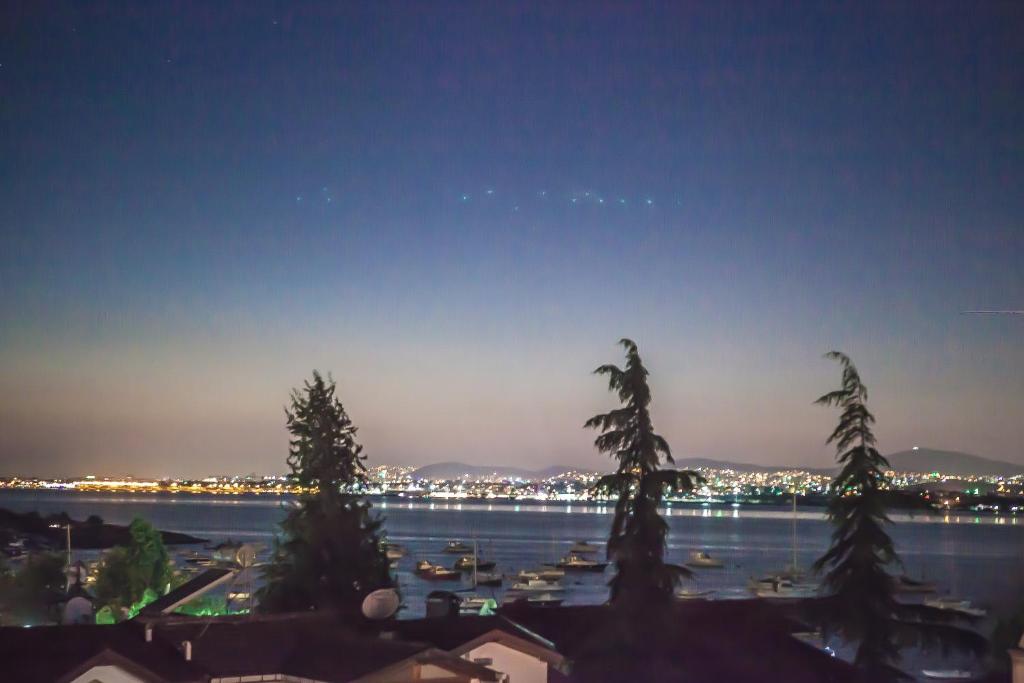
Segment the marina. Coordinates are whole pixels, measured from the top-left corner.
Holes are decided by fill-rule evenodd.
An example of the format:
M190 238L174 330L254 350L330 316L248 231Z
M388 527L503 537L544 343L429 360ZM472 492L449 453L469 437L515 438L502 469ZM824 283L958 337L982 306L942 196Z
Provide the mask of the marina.
M513 586L535 580L559 582L564 590L554 592L568 605L600 604L607 599L607 583L614 569L580 571L555 567L581 539L599 539L607 530L610 512L600 506L495 504L479 505L404 503L389 499L373 499L375 512L384 517L385 542L403 598L402 618L423 615L426 595L439 586L502 602ZM735 510L671 509L665 518L671 528L666 560L683 565L701 552L722 563L722 567L690 567L695 575L677 590L679 600L751 598L750 579L789 579L776 591L768 584L757 588L767 596L782 599L800 594L806 577L783 577L794 562L793 526L801 538L795 554L798 567L809 567L826 546L830 529L820 512L800 509L795 517L790 506ZM891 525L908 572L899 582L906 599L951 598L970 601L970 608L987 610L986 619L994 618L998 605L1015 592L1014 576L1024 573L1024 536L1015 519L977 516L920 517ZM96 513L110 523L125 524L140 515L162 529L191 534L209 540L206 545L175 547L174 558L180 571L196 573L214 564L213 548L229 541L254 543L261 549L257 563L267 560L284 507L279 499L205 496L123 496L80 492L0 491L0 506L18 511L65 512L77 519ZM483 563L495 563L492 569L477 568L477 589L473 589L473 572L452 569L457 562L472 566L474 537ZM437 567L443 579L423 578L415 568L422 559ZM89 562L99 557L98 551L75 551L76 558ZM452 540L465 546L457 553L445 552ZM594 562L605 562L602 550L587 556Z

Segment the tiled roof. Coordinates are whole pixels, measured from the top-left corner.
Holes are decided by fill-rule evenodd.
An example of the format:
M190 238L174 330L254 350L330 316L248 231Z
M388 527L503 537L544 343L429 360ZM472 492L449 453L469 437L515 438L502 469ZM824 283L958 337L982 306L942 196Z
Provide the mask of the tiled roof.
M10 627L0 628L0 668L3 680L21 683L55 683L92 660L96 662L128 660L135 666L140 678L161 683L182 683L207 680L200 668L184 660L180 653L165 643L147 643L140 624L126 623L113 626L74 625L25 628Z

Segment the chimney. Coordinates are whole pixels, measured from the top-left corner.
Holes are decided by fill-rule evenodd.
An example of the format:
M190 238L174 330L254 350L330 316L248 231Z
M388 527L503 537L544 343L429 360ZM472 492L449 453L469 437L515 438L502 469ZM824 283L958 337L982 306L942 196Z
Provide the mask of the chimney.
M185 661L192 661L192 645L191 641L183 641L182 643L184 654Z
M152 624L146 622L144 631L145 635L145 642L152 642L153 634L153 629Z

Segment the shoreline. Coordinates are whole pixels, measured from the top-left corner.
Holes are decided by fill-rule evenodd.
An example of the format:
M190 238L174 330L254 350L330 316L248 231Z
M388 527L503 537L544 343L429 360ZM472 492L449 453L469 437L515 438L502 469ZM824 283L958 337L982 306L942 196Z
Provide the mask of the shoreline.
M77 504L156 504L222 506L286 507L296 499L295 494L253 494L247 493L225 494L160 491L137 492L36 489L0 489L0 508L4 507L4 498L10 496L58 505L63 500ZM418 510L429 512L512 512L528 514L564 514L611 515L615 509L613 501L573 501L532 499L442 498L366 495L376 512L386 516L389 509ZM759 500L738 502L673 501L661 507L660 512L667 517L747 518L793 520L794 513L790 503L782 500L770 501ZM903 523L974 524L1018 526L1018 514L954 509L942 510L893 511L890 515L891 521ZM799 499L795 519L826 522L826 509L820 505L808 504Z

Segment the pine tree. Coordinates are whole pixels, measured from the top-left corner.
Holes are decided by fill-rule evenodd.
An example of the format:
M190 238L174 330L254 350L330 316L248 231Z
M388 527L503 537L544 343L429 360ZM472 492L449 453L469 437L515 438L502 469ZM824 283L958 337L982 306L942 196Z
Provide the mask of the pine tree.
M649 412L651 393L648 383L648 373L639 355L637 345L628 338L619 341L625 350L627 362L624 370L614 365L601 365L594 374L606 375L609 380L609 390L617 393L623 407L592 417L584 426L601 431L594 444L600 452L609 454L618 461L617 472L599 479L597 489L617 496L614 517L608 543L608 558L615 562L617 572L610 584L611 601L640 608L669 603L680 579L691 574L685 567L664 563L668 525L657 511L666 490L689 492L701 478L693 471L661 470L662 462L674 464L669 445L664 438L655 433Z
M357 431L335 394L335 383L314 371L312 381L305 382L303 391L293 390L290 410L286 410L287 427L292 437L287 462L291 471L290 480L302 489L298 503L282 523L283 537L277 540L273 560L265 572L266 584L260 593L260 609L276 612L331 608L348 615L358 614L362 600L371 591L393 585L387 558L381 547L380 528L383 521L372 514L370 505L352 490L366 480L362 446L355 440Z
M823 600L818 615L829 630L838 633L845 641L858 643L854 663L868 681L886 682L909 678L897 666L900 645L915 643L924 645L937 643L945 647L956 647L976 652L985 647L983 639L972 632L948 625L951 615L938 609L900 603L896 596L896 584L886 567L901 564L892 540L885 528L891 523L886 512L894 495L887 488L886 471L890 465L876 448L876 440L872 428L876 420L866 405L868 393L850 357L833 350L825 357L839 362L842 368L841 387L820 397L815 404L840 408L840 421L826 442L836 446L841 470L832 483L828 517L834 527L831 546L815 564L815 571L827 570L824 581L828 597Z

